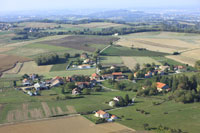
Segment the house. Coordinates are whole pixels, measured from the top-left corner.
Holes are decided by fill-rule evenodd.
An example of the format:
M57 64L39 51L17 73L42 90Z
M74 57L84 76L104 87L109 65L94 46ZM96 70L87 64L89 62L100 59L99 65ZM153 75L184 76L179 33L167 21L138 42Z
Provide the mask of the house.
M62 78L58 76L54 77L51 81L50 79L50 86L53 87L61 85L64 83L63 78Z
M72 91L72 95L79 95L81 92L82 91L77 88L74 88Z
M78 88L82 89L87 88L91 88L92 87L90 82L77 82L75 83Z
M176 73L180 73L188 71L187 70L185 66L175 66L174 69L176 72Z
M121 96L117 96L113 98L113 100L118 102L123 98Z
M73 77L66 77L66 82L74 82L75 80L75 78Z
M120 33L116 33L112 36L118 36L119 34Z
M45 82L40 82L35 84L34 83L34 88L37 90L41 90L48 89L48 87L47 87Z
M29 77L33 82L37 77L37 75L35 74L30 74Z
M113 100L112 99L109 103L109 106L113 107L117 105L116 104L117 102Z
M31 80L29 80L25 78L22 82L22 85L25 86L31 86L32 85L30 81Z
M96 112L95 115L96 117L105 118L109 118L110 115L106 112L102 111L104 110L100 110Z
M138 76L138 72L135 72L134 75L135 78L139 77Z
M154 73L150 71L148 71L146 75L145 73L145 78L151 78L152 76L153 74L154 76Z
M151 78L152 76L148 74L145 74L145 78Z
M168 70L170 70L170 66L160 66L159 68L163 71Z
M86 59L82 62L85 64L89 64L90 63L90 59Z
M113 64L110 68L111 70L116 68L115 64L114 66Z
M91 65L87 64L82 64L84 65L79 65L78 68L81 69L87 69L91 68Z
M87 59L88 58L88 54L86 53L82 53L80 56L81 59Z
M29 91L26 93L31 96L33 96L33 93Z
M170 90L169 86L163 83L159 82L157 82L157 90L160 92L164 90L166 91L170 91Z
M113 73L112 74L114 79L119 79L117 80L124 79L127 77L121 73L123 72L115 72Z
M117 105L116 104L123 98L121 96L117 96L115 97L109 102L109 106L113 107Z
M96 73L93 73L90 78L91 79L100 80L100 76Z
M113 120L118 119L115 115L112 115L110 118Z
M94 86L98 83L96 79L91 79L93 80L90 80L91 85Z
M158 72L158 74L162 76L165 75L165 72L161 70L156 71Z
M111 74L104 74L106 75L102 75L102 79L104 80L113 79L113 75Z

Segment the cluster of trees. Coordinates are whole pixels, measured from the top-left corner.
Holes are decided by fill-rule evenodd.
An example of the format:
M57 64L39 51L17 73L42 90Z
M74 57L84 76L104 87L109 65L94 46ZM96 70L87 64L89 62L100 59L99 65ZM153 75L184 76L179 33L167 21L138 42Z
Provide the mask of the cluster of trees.
M151 81L147 80L144 82L144 87L143 85L144 88L143 89L139 89L137 92L137 96L148 96L157 95L158 93L156 85L156 83L152 83Z
M172 91L172 95L168 98L173 99L178 102L189 103L196 102L200 102L200 74L197 74L190 77L185 75L173 76L157 76L154 81L147 80L145 83L145 85L149 87L149 89L147 87L147 90L149 90L149 96L150 95L150 91L151 91L155 90L154 85L155 82L161 82L166 84L170 87ZM146 89L144 90L139 90L138 93L145 92L141 94L144 95L148 94L147 92ZM151 94L155 95L156 94L156 90L155 93L151 93Z
M195 63L195 67L199 72L200 70L200 60Z
M110 79L106 81L108 84L113 86L113 88L118 90L125 91L132 91L130 90L135 91L137 91L137 88L139 88L139 85L137 84L135 84L131 82L126 82L120 81L122 82L118 81L120 82Z
M160 125L157 127L150 127L148 123L144 123L143 126L145 130L154 130L155 132L162 133L186 133L180 129L175 129Z
M45 65L56 64L59 60L60 59L58 55L54 53L55 54L42 55L37 58L35 58L35 62L36 62L38 66L43 65Z
M186 24L182 24L178 22L180 21L164 21L166 22L162 22L161 26L161 30L166 31L177 32L192 33L200 33L200 28L199 24L190 25Z
M124 98L122 97L120 97L118 102L116 102L112 101L114 102L114 106L117 107L121 107L128 106L128 104L132 103L132 100L130 99L128 94L126 94Z

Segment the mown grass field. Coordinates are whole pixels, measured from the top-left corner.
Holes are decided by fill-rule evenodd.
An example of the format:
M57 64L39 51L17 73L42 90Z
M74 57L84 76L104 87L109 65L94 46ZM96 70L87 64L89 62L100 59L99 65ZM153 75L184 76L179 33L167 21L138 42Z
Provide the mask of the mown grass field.
M63 77L75 75L89 75L89 76L94 73L95 73L95 69L85 69L83 70L75 70L61 71L54 71L47 73L43 73L44 77L49 78L57 76L62 76Z
M100 56L100 63L104 65L109 64L123 64L122 59L120 57L112 56Z
M157 65L161 65L161 63L154 59L150 57L142 57L134 56L132 57L128 56L130 57L124 56L120 58L122 59L124 64L132 70L135 68L136 64L139 64L141 68L142 67L144 66L142 65L149 63L150 64L155 63Z
M111 56L163 56L168 54L165 53L157 52L145 50L132 49L127 47L116 46L112 46L108 48L101 53L102 55Z
M116 43L123 46L132 47L132 44L134 47L145 48L146 48L150 50L155 51L171 53L177 51L181 52L182 51L189 49L196 48L200 46L199 41L199 35L197 34L182 33L170 32L145 32L141 33L138 33L126 35L120 37L121 39Z

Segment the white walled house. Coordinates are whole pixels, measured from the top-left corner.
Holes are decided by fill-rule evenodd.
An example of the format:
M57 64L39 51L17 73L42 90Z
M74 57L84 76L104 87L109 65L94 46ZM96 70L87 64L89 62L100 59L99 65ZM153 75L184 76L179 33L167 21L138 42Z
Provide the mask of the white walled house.
M102 110L100 110L96 112L95 115L96 117L105 118L109 118L110 115Z

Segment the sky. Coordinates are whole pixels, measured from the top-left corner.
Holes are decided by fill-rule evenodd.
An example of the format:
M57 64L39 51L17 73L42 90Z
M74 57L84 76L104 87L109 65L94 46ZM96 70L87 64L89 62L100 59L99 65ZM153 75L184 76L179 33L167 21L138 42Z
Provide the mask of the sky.
M195 8L200 7L200 0L0 0L0 11L12 11L31 10L39 10L66 9L101 9L99 8L106 9L115 9L134 8L183 8Z

